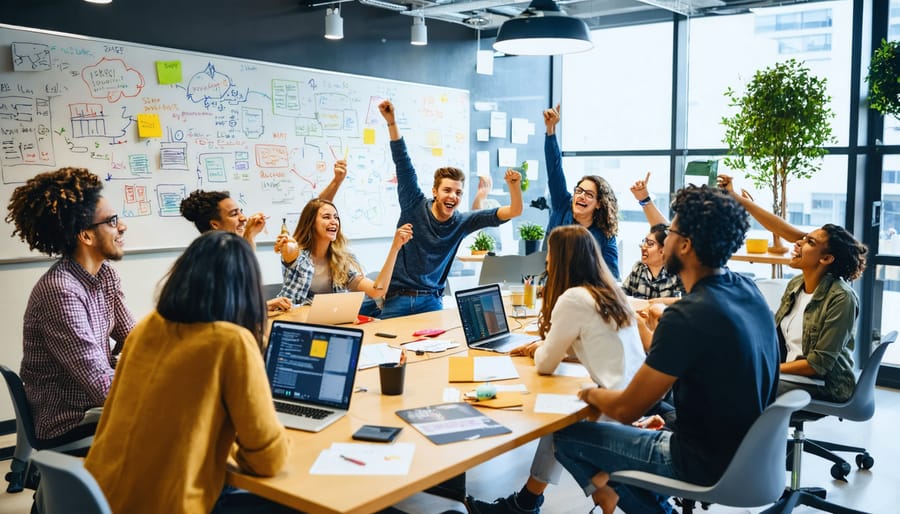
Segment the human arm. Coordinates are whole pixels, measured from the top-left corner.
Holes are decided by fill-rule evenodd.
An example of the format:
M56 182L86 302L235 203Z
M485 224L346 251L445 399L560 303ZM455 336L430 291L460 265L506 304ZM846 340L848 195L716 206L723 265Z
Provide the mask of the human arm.
M309 292L314 272L314 266L309 255L309 251L301 250L299 257L289 265L282 262L283 285L277 296L289 298L293 304L297 304L304 305L310 303L311 299Z
M381 113L387 124L391 141L395 141L401 138L399 130L396 123L394 106L390 100L384 100L378 106Z
M319 195L319 199L330 201L333 201L336 194L347 174L347 164L346 160L337 160L334 165L334 176L331 182L323 189Z
M805 236L806 232L789 224L785 220L771 212L766 210L754 202L745 194L737 194L734 189L732 176L724 175L718 175L717 180L718 187L724 189L744 207L752 217L758 221L765 229L779 236L787 241L793 242L798 240Z
M658 224L669 224L668 220L662 214L656 206L649 193L648 184L651 173L648 171L644 179L635 182L630 189L635 199L641 206L648 222L652 226Z
M504 177L508 187L510 195L510 204L497 209L497 217L501 220L505 221L522 214L523 210L522 192L520 186L522 178L520 173L512 169L508 169Z
M568 290L558 297L557 301L552 310L550 330L545 334L544 341L535 350L533 354L536 371L540 374L548 375L553 373L561 362L571 353L572 346L580 337L585 325L584 320L597 315L592 297L588 296L587 301L579 295L581 288L573 289Z
M402 246L412 239L413 235L413 228L411 224L407 223L399 227L396 231L390 249L383 265L378 275L374 281L363 276L361 278L355 286L353 290L365 292L371 298L380 298L386 293L391 280L396 261L397 256Z
M482 204L492 189L492 180L490 176L479 176L479 182L476 193L473 199L472 206L472 210L479 210L483 208Z
M630 424L639 419L645 412L665 395L678 378L656 370L645 363L641 366L628 385L624 390L612 390L600 387L580 390L578 394L579 398L594 407L601 413L624 424Z
M287 311L292 308L292 304L290 298L280 297L273 298L266 301L267 307L267 312Z
M549 193L551 210L560 211L571 205L572 194L568 191L562 165L562 156L554 130L553 134L549 133L545 136L544 152L547 169L547 182ZM545 125L546 121L547 111L545 111ZM555 128L555 121L553 124Z
M110 336L116 343L112 351L113 356L119 355L123 349L126 338L134 327L136 323L134 316L126 306L120 280L116 273L113 282L112 297L111 304L112 302L113 318L114 324L111 330Z

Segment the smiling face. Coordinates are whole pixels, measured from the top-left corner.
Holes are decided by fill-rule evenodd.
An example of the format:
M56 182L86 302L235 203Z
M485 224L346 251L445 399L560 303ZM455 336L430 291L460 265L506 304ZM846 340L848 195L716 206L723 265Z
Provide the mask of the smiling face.
M439 221L447 221L453 214L460 202L463 194L463 181L446 178L442 178L437 186L433 188L434 202L432 206L432 212Z
M585 179L580 182L574 189L572 201L573 216L576 220L581 219L593 219L594 212L600 207L597 186L593 181Z
M663 249L663 244L658 242L654 233L650 231L640 243L641 259L642 263L650 267L659 267L664 264Z
M118 217L107 200L101 196L96 207L91 229L95 235L97 240L96 248L105 259L116 261L120 260L124 255L124 234L127 229L127 225Z
M322 204L317 213L314 224L314 236L316 240L327 240L331 242L335 241L340 231L340 218L334 206L329 204Z
M218 203L218 219L214 220L210 220L210 226L214 229L228 231L243 236L247 218L243 214L242 210L238 204L234 199L229 197L222 200Z
M790 267L801 270L808 269L814 269L820 266L828 266L835 258L829 253L828 244L828 233L822 229L818 229L809 233L795 243L794 247L791 254Z

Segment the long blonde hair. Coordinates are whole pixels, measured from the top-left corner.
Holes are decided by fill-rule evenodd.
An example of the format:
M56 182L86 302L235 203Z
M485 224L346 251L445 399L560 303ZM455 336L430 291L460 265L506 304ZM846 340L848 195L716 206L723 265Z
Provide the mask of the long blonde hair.
M574 287L583 287L587 289L595 301L597 312L605 322L614 322L618 330L633 323L635 315L621 289L616 285L615 280L604 261L598 245L588 230L580 225L568 225L554 228L548 236L548 258L547 281L543 291L543 301L539 319L539 332L542 339L549 332L551 324L551 313L559 297L568 289Z
M334 287L347 288L350 277L351 270L361 274L363 273L361 266L348 249L347 241L342 232L341 225L336 206L331 201L317 198L308 202L302 212L293 235L301 249L312 250L315 245L315 225L319 211L325 204L334 208L338 221L338 229L336 239L330 243L327 253L327 257Z

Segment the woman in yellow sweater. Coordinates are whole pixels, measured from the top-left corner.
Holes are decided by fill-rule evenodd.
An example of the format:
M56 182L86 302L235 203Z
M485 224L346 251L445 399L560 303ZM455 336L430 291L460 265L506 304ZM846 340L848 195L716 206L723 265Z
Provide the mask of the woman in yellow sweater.
M254 512L248 504L256 506L259 512L294 512L248 493L224 492L227 459L231 454L243 472L270 477L281 471L289 452L285 430L276 417L261 352L266 313L257 261L248 243L236 234L212 230L198 237L175 263L160 294L156 310L140 322L129 335L85 466L97 480L115 513L133 514Z

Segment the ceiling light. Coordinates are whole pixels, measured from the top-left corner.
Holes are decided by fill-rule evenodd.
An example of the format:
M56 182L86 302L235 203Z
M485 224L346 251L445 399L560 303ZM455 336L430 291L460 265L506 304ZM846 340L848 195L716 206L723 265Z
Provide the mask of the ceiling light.
M325 24L325 39L338 40L343 39L343 20L340 14L339 7L326 9Z
M425 20L423 16L417 16L413 18L413 23L411 27L411 38L410 43L413 45L420 46L427 45L427 27L425 24Z
M533 0L529 7L518 16L503 23L500 28L493 48L500 52L513 55L554 55L574 53L590 50L593 46L587 25L583 20L568 16L561 12L554 0Z
M84 0L88 3L99 4L108 4L112 3L112 0Z

